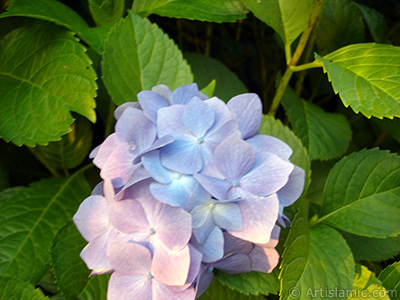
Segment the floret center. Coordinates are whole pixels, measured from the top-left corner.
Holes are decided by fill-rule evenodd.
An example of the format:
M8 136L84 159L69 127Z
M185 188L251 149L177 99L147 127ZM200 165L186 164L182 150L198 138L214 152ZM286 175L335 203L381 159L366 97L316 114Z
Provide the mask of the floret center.
M196 141L198 144L202 144L204 142L204 138L202 137L198 137Z
M238 180L234 180L233 182L232 180L232 186L235 187L239 186L239 181Z

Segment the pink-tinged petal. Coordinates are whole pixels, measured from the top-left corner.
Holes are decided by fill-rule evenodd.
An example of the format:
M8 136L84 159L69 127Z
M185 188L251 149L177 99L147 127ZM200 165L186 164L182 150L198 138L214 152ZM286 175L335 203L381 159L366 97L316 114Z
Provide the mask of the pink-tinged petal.
M153 296L152 300L166 300L164 299L173 300L193 300L195 297L195 293L194 288L188 288L184 290L179 290L174 287L168 286L161 283L155 280L154 279L152 287L153 291Z
M270 273L277 265L279 261L279 254L274 248L264 247L263 247L256 245L249 255L252 262L252 265L251 270L257 271L259 272Z
M213 98L203 101L210 107L211 107L214 112L215 116L215 120L213 125L209 131L213 131L217 129L223 125L230 120L234 120L232 113L225 103L225 102L216 97L211 97Z
M257 96L259 95L247 93L233 97L227 104L227 105L234 113L237 121L239 125L239 129L242 134L242 138L245 139L251 137L257 133L261 124L262 118L262 108L261 99Z
M141 110L140 104L137 102L126 102L116 108L114 112L114 118L118 120L126 109L129 108L133 108L139 110Z
M122 144L114 150L103 167L100 173L101 177L104 179L108 178L112 179L113 185L116 187L121 187L126 183L133 173L140 165L133 165L133 161L135 154L130 151L127 144Z
M176 136L177 135L182 135L189 134L185 127L182 121L182 115L185 109L185 105L175 105L173 106L165 107L158 110L157 117L157 129L158 137L160 138L166 135Z
M108 178L104 180L104 182L103 189L105 198L108 204L110 204L114 202L115 192L114 188L110 179Z
M152 151L163 147L173 142L174 140L173 136L167 135L160 138L157 138L153 144L148 148L144 150L138 154L137 155L133 162L135 164L136 164L142 161L141 160L142 156Z
M302 193L304 188L305 176L305 171L301 168L295 165L292 172L289 176L288 183L287 181L286 185L277 192L281 204L285 207L290 205L294 202L300 197Z
M128 275L147 276L151 270L152 258L150 250L140 244L136 243L132 243L110 242L107 253L108 255L110 264L114 270L120 274Z
M286 143L275 137L266 135L258 134L245 141L255 148L257 152L269 152L274 154L278 156L284 160L289 160L289 158L293 152L291 148Z
M108 231L110 227L109 220L107 212L107 204L106 199L102 196L90 196L83 201L75 215L73 216L73 220L76 226L83 237L89 242L97 237L102 234Z
M101 145L94 149L90 155L91 158L95 157L94 158L93 162L98 168L102 168L106 162L113 151L119 146L125 143L119 139L115 133L114 133L110 135L106 138L106 139Z
M193 176L201 186L213 196L218 199L221 200L226 200L227 198L227 193L230 188L232 188L232 184L222 179L208 176L201 174L194 174Z
M256 152L253 147L248 144L239 137L235 135L231 135L219 144L216 148L214 152L214 163L217 168L227 179L230 182L238 180L251 169L254 165L257 157Z
M146 90L139 93L138 93L137 97L139 101L141 107L144 113L151 121L155 123L157 118L157 112L160 108L164 107L169 106L169 104L168 100L159 94L153 91L150 91Z
M293 171L294 165L286 161L271 153L259 153L258 155L256 164L253 169L243 176L240 182L240 187L245 190L255 195L264 196L272 194L279 190L287 183L290 173Z
M213 124L214 123L215 115L212 109L200 99L195 97L187 104L182 116L182 121L186 128L196 137L203 137Z
M132 108L127 108L124 112L120 119L116 122L116 133L119 138L123 141L127 142L130 150L136 154L137 154L147 149L152 145L155 140L156 136L156 131L155 124L150 121L146 116L144 116L143 112Z
M272 231L275 225L278 216L279 206L279 201L277 195L275 194L266 197L259 197L248 195L245 200L238 202L241 212L243 224L243 230L239 231L229 231L230 234L234 236L254 243L263 244L267 243L270 239Z
M112 268L109 262L109 258L107 255L107 251L109 239L110 234L112 229L110 228L109 230L101 235L90 241L88 245L82 250L80 255L82 259L86 264L88 268L93 270L96 272L103 272L111 269Z
M200 244L194 239L191 240L192 245L201 252L203 256L202 261L207 263L216 261L222 258L224 254L224 240L222 231L219 227L214 227L204 242Z
M181 249L186 246L190 239L192 232L192 222L191 215L180 207L174 207L163 203L163 209L159 212L158 216L152 215L151 225L154 229L156 233L157 237L167 248L171 250L176 249Z
M229 230L242 230L243 227L241 213L240 209L237 203L225 203L221 202L216 204L213 210L213 215L215 224L222 229Z
M145 213L142 207L138 201L134 200L122 200L117 202L110 206L109 213L110 223L118 230L124 233L132 233L140 231L147 231L150 227L147 220Z
M123 193L127 190L130 186L135 185L140 182L144 181L147 179L151 179L151 181L152 181L151 177L147 170L144 168L142 164L138 164L134 166L134 170L130 177L126 182L122 189L118 192L117 197L117 198L121 198Z
M186 136L178 136L175 141L167 145L161 149L161 161L163 165L169 169L173 170L180 173L187 174L192 174L198 172L202 168L203 164L203 157L202 152L201 145L197 144L194 138Z
M153 299L152 288L152 280L143 275L126 275L116 272L114 272L111 276L108 284L107 297L108 300L120 300L124 299L151 300Z
M159 84L151 88L151 91L155 92L162 96L166 99L170 99L172 92L169 88L169 87L163 84Z
M250 258L247 254L237 253L222 259L214 264L214 267L221 270L226 273L231 274L246 273L251 271L252 263L252 262Z
M187 279L190 265L190 251L188 245L180 250L169 250L160 242L155 241L153 244L154 248L154 253L152 267L152 274L155 278L157 280L166 285L176 285L180 286L185 284Z
M281 227L275 225L271 233L271 236L269 241L267 244L259 245L260 246L265 247L274 248L278 245L279 241L279 238Z
M187 104L193 97L198 96L199 90L198 92L198 87L196 83L186 85L179 87L173 91L172 96L171 94L170 100L171 104Z
M190 252L190 258L191 260L187 279L186 284L192 284L195 280L199 273L202 259L202 255L200 251L199 251L194 247L190 244L188 244Z

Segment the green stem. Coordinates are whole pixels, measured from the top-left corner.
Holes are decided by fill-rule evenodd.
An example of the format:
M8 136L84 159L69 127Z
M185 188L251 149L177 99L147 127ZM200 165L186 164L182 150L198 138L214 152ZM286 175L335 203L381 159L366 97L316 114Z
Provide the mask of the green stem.
M280 103L286 88L293 73L292 68L296 66L303 52L312 31L314 25L319 16L320 10L324 0L317 0L316 4L312 12L306 28L302 35L295 51L293 54L282 79L280 82L278 89L272 102L271 109L270 107L269 115L275 115ZM285 46L285 52L287 52L287 46Z
M28 147L27 147L29 150L35 157L38 161L42 163L51 174L55 177L62 177L62 174L50 164L42 154L34 148Z
M320 61L316 60L313 62L297 66L291 66L290 64L289 68L294 72L296 72L305 70L318 67L322 67L323 65L324 64Z

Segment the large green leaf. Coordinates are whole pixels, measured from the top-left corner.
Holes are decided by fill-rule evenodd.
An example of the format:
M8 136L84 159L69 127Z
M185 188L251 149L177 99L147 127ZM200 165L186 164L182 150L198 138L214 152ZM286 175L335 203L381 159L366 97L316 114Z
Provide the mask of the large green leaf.
M316 58L323 63L324 71L328 73L328 77L331 82L335 92L339 94L342 101L346 107L350 106L356 113L360 112L368 118L374 116L378 118L387 117L387 118L400 117L400 90L398 84L400 80L400 47L395 47L390 45L378 44L358 44L344 47L323 57L316 55Z
M104 83L113 99L114 102L119 105L125 102L137 100L136 96L140 91L149 89L158 84L164 84L174 89L182 85L188 84L193 82L193 77L189 66L183 58L182 54L172 40L159 28L154 24L152 25L149 20L143 19L131 12L127 17L114 26L111 30L104 46L104 51L102 65Z
M310 163L307 152L299 138L288 127L283 125L281 121L270 116L264 114L260 128L260 133L263 134L273 136L280 139L286 143L292 148L293 152L290 158L291 162L305 170L306 174L305 179L305 185L304 189L303 194L307 191L310 181L311 172L310 167Z
M310 160L320 159L327 160L340 156L345 152L350 142L352 133L349 124L343 115L325 112L318 106L302 99L290 89L285 92L282 103L287 113L294 130L300 138L308 151Z
M90 11L93 18L97 24L102 25L106 25L113 24L119 21L123 14L125 6L125 0L89 0L88 2Z
M355 272L355 276L353 284L353 289L350 294L348 298L350 300L378 299L385 300L390 300L390 298L388 297L386 289L383 287L381 281L375 277L374 273L373 273L364 266L356 264Z
M91 67L91 61L87 56L83 47L71 33L60 27L38 21L35 25L28 27L22 27L11 32L3 39L0 45L0 94L2 98L0 102L0 137L7 141L11 141L17 145L25 144L31 146L38 144L44 145L51 141L59 140L62 135L69 132L73 119L69 111L77 112L95 123L96 117L94 109L96 92L96 74Z
M68 222L60 231L54 240L52 251L52 261L54 272L59 288L67 299L76 299L89 281L90 270L86 266L84 262L79 255L80 253L87 243L80 234L73 222Z
M286 243L281 266L282 270L280 275L281 283L281 299L346 299L346 295L331 295L323 292L337 289L344 290L350 290L352 286L354 273L354 260L350 250L341 235L334 229L327 226L316 226L309 229L308 226L307 213L308 207L304 202L294 220Z
M365 29L361 13L351 0L330 0L324 2L321 18L317 33L316 43L320 54L324 55L335 50L350 44L360 43L365 41Z
M58 169L71 169L80 165L87 156L92 146L92 137L91 124L83 118L78 117L72 125L71 124L72 131L63 137L61 141L49 143L47 146L38 146L35 150L43 156L49 164Z
M382 283L389 293L389 295L392 300L396 300L400 299L400 262L396 262L388 266L379 274L378 278Z
M363 150L344 158L334 166L329 175L326 184L320 222L328 224L347 232L363 236L383 238L400 234L400 157L387 151L382 151L375 149L370 150Z
M356 2L352 3L359 9L363 16L365 22L375 42L379 43L383 43L390 44L388 36L388 29L387 22L384 16L380 13L374 9Z
M82 300L106 300L107 298L107 292L108 282L110 278L110 274L102 274L104 275L100 275L92 276L89 280L87 284L82 292L77 299Z
M24 282L18 278L13 278L0 275L0 299L9 300L28 300L26 299L33 300L43 300L47 299L39 289L35 289L33 285L28 282Z
M243 294L250 295L248 294L257 295L261 294L264 295L273 294L277 294L279 290L279 285L277 268L271 273L267 273L255 272L235 274L229 274L222 272L218 272L216 275L219 281L223 284L234 290L236 290Z
M214 277L214 279L211 284L207 289L198 299L199 300L218 300L222 299L247 300L262 300L265 298L261 295L257 296L253 295L247 296L249 295L242 294L223 285L216 279Z
M195 20L214 22L233 22L239 19L242 19L246 17L247 10L240 0L226 0L222 1L202 0L135 0L132 8L135 13L143 16L147 16L151 14L155 14L167 17L183 18Z
M280 36L286 45L289 45L305 30L313 8L316 2L315 0L304 0L300 1L284 0L242 0L245 4L255 16L275 30Z
M399 254L400 254L400 235L395 237L383 238L375 238L360 236L352 234L346 232L342 232L343 237L345 238L347 243L351 249L356 260L371 260L378 261L390 259Z
M213 80L216 80L216 84L214 92L214 96L216 96L223 100L227 101L236 95L248 92L247 89L239 78L223 64L217 60L197 53L186 53L184 56L190 65L194 76L194 81L198 84L200 88L204 87Z
M105 37L110 27L104 27L90 28L86 22L82 18L82 17L69 7L56 0L42 0L38 1L24 0L12 0L6 12L0 15L0 18L20 16L21 17L30 17L53 22L56 24L63 26L76 33L99 53L101 52Z
M82 172L78 172L74 176L67 178L53 178L34 183L29 187L22 188L15 193L7 193L9 197L2 202L0 213L0 274L11 276L17 275L22 280L29 281L36 284L47 270L50 259L50 250L53 239L62 226L72 218L82 200L90 194L90 188L86 182Z

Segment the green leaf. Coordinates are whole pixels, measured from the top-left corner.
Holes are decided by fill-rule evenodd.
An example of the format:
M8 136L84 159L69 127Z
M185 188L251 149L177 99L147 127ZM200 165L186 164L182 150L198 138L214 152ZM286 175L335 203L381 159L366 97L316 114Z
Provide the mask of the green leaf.
M174 89L182 85L188 84L193 82L193 78L189 66L183 58L181 53L172 40L159 28L155 24L151 24L149 20L140 18L131 12L127 17L114 26L111 30L104 46L104 51L102 65L104 83L113 99L114 102L119 105L129 101L137 101L136 94L143 90L148 90L158 84L164 84Z
M264 295L273 294L277 294L279 290L279 285L277 268L271 273L267 273L255 272L235 274L229 274L222 272L217 271L216 276L222 284L227 286L231 289L247 295L251 294L256 296L260 294Z
M110 274L104 274L102 275L98 275L90 277L88 284L87 284L82 292L77 299L82 300L106 300L107 298L107 292L108 282L110 278Z
M396 262L388 266L379 274L378 278L382 283L389 293L389 295L392 300L396 300L400 299L400 262Z
M123 14L125 6L125 0L89 0L88 2L90 11L92 16L96 23L100 25L100 26L113 24L119 21Z
M281 121L264 114L260 128L260 133L268 135L273 136L280 139L286 143L292 148L293 152L290 158L291 162L305 170L306 174L305 179L305 185L303 195L305 194L308 188L310 181L311 170L310 169L310 163L307 152L299 138L286 126L283 125Z
M4 100L0 102L0 137L7 141L11 141L19 146L23 144L30 146L38 144L44 145L51 141L59 140L62 135L69 132L73 119L69 111L77 112L95 123L96 117L94 109L96 92L96 74L91 67L91 62L86 55L83 47L71 33L62 28L38 21L38 23L30 27L22 27L11 32L3 39L0 45L0 93Z
M400 157L387 151L382 151L375 149L370 150L363 150L344 158L334 166L329 175L326 184L324 194L324 200L322 209L320 222L328 224L344 231L363 236L383 238L400 234L400 228L398 224L400 223Z
M49 143L47 146L38 146L36 149L52 166L58 169L71 169L80 165L87 156L92 146L92 134L90 122L82 118L77 118L73 124L71 125L72 131L63 137L61 141Z
M388 26L385 17L380 13L374 9L356 2L352 3L359 9L363 16L365 22L375 42L379 43L390 44L388 36Z
M348 298L350 300L356 300L372 299L391 300L387 295L387 291L382 285L381 281L377 279L373 273L364 266L356 264L355 272L355 276L353 284L353 289L350 294Z
M360 112L369 118L372 116L379 118L385 117L389 118L400 117L400 90L397 85L400 80L400 47L395 47L390 45L376 44L358 44L348 46L340 49L323 57L316 55L316 59L320 60L323 64L324 71L328 73L328 77L331 82L335 92L338 93L343 103L346 107L350 106L356 113Z
M304 0L300 1L284 0L242 0L245 4L255 16L275 30L283 40L285 45L289 45L305 30L313 8L316 2L315 0Z
M234 22L240 19L245 19L247 12L247 10L240 0L235 0L216 1L208 0L135 0L132 8L134 13L143 16L147 16L151 14L155 14L166 17L184 18L194 20L213 22Z
M86 42L99 53L101 53L102 47L108 31L110 27L89 28L88 24L82 19L82 17L69 7L56 0L42 0L38 1L24 0L12 0L6 12L0 15L0 18L12 17L16 16L34 18L54 22L55 24L63 26L76 33Z
M237 76L218 60L196 53L185 53L184 56L190 65L194 76L194 81L201 87L205 86L214 79L216 80L216 87L213 95L216 96L225 101L229 100L236 95L249 92L248 90Z
M349 124L343 115L325 112L318 106L302 99L290 89L287 89L282 100L282 103L288 115L290 121L295 131L302 141L308 152L310 160L320 159L325 160L331 159L342 155L348 147L351 139L352 132Z
M351 290L354 271L354 260L350 250L341 236L336 230L327 226L317 226L311 228L309 232L309 245L306 244L307 240L304 230L301 235L289 234L287 245L283 258L281 276L282 281L281 296L281 300L290 299L347 299L346 295L340 294L331 295L328 291L343 290Z
M89 280L90 271L80 257L80 253L87 243L80 234L73 222L68 222L59 232L54 240L52 250L52 260L54 272L59 287L66 299L77 299Z
M347 243L351 249L356 260L370 260L377 261L386 260L392 258L400 253L400 235L395 237L384 238L373 238L355 235L346 232L342 232L342 236L345 238Z
M211 284L207 289L198 299L199 300L218 300L222 299L247 300L261 300L265 298L261 295L257 296L252 295L248 296L244 294L242 294L236 291L232 290L226 286L222 285L217 279L214 279Z
M360 43L365 41L365 29L361 13L351 0L330 0L324 2L320 23L317 32L316 42L319 53L323 55L350 44Z
M29 281L35 284L46 273L50 259L50 250L52 241L61 227L72 218L82 200L90 194L90 190L81 171L68 178L53 178L34 183L29 187L22 188L16 193L3 192L12 197L5 199L1 206L0 215L0 273L12 276L16 273L21 280Z
M13 278L0 275L0 299L17 300L27 300L25 299L34 300L45 300L50 298L45 297L41 291L28 282L24 282L18 278Z
M400 143L400 131L398 130L400 127L400 119L398 118L393 118L392 120L386 119L380 119L372 118L372 121L376 124L383 130L387 131L392 137Z
M208 85L200 90L200 92L204 93L206 95L211 98L212 97L213 97L215 89L216 81L217 80L212 80Z

